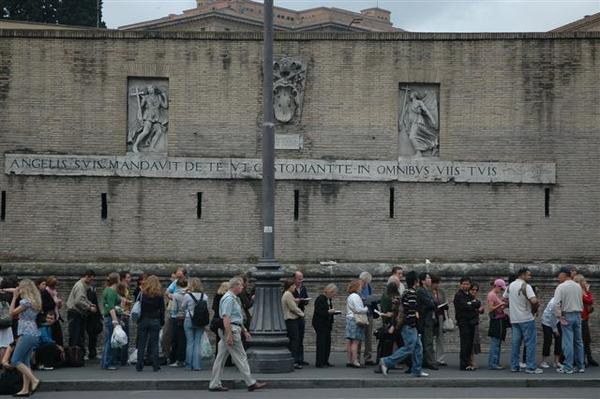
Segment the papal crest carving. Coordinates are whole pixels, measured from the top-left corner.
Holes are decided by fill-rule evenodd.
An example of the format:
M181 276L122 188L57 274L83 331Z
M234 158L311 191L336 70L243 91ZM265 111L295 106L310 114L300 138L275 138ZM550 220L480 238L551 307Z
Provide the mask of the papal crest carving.
M274 112L276 120L282 123L290 123L300 118L302 111L303 99L307 69L306 64L301 60L289 57L274 61L273 70L274 79L273 92Z

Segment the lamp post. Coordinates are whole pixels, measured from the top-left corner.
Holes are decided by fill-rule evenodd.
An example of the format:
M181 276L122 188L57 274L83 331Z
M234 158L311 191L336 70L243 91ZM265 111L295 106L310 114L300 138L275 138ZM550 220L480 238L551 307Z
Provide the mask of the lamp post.
M274 169L274 136L275 128L273 106L273 0L264 0L264 36L263 59L263 118L262 151L262 255L253 274L256 279L256 293L253 316L250 327L252 335L251 346L247 352L249 363L253 372L262 373L283 373L293 371L293 360L290 352L287 347L288 341L285 323L283 316L281 301L281 279L283 275L280 265L274 257L274 186L275 182Z

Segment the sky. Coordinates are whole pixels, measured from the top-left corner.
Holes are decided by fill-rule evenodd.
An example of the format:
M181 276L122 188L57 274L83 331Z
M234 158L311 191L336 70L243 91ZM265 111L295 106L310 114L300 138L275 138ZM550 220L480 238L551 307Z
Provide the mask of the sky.
M550 30L588 15L600 12L600 0L273 0L276 6L299 10L321 6L342 8L358 12L363 9L377 6L392 11L392 21L395 27L417 32L541 32ZM103 14L108 28L116 28L123 25L164 17L170 14L181 14L183 10L196 8L196 0L103 0L104 5Z

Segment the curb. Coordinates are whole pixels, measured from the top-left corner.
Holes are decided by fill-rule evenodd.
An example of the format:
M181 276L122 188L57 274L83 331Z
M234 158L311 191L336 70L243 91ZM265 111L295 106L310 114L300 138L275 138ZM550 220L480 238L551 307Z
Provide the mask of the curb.
M260 381L267 382L269 388L276 389L306 389L317 388L321 389L388 388L404 387L411 388L421 387L442 388L504 387L509 386L516 388L565 388L574 387L581 388L600 387L600 379L590 378L566 379L568 378L518 379L503 378L485 379L468 378L458 379L423 378L396 378L392 377L377 379L277 379L261 378ZM209 380L185 380L181 379L163 380L116 380L53 381L45 381L40 390L45 392L58 391L123 391L174 390L192 390L207 391ZM245 386L241 380L224 380L222 385L236 389L245 389Z

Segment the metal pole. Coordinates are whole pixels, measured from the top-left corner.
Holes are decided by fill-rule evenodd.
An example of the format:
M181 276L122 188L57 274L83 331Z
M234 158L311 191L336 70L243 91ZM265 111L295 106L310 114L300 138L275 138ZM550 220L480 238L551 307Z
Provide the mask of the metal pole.
M287 347L288 343L287 333L281 305L281 280L284 274L279 264L274 258L274 188L275 184L274 167L274 159L275 155L274 140L275 127L273 105L273 0L265 0L264 5L263 94L262 164L262 256L257 265L256 270L252 274L255 279L256 294L253 315L250 326L250 330L252 334L251 346L247 352L249 363L253 372L262 373L284 373L293 371L293 360L290 352Z
M265 0L264 5L264 33L263 56L263 125L262 148L262 189L263 233L262 237L263 247L263 259L269 260L274 259L274 153L274 136L275 130L273 104L273 0Z
M97 0L97 19L96 28L99 28L100 26L100 0Z

